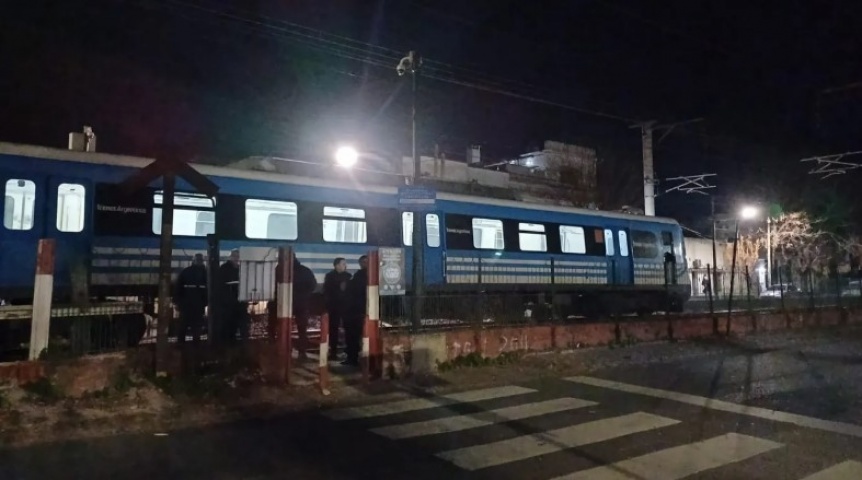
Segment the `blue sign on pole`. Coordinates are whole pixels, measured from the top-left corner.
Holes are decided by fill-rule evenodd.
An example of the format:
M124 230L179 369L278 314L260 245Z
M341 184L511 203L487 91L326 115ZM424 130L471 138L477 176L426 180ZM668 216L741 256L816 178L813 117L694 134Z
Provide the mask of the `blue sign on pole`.
M422 186L400 186L398 192L400 206L406 210L421 211L433 210L436 202L436 192L433 188Z

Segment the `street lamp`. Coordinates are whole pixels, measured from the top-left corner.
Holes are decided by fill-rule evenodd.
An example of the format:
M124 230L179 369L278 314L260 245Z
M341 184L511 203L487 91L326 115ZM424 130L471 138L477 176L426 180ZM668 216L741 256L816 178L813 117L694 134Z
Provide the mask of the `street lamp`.
M739 218L745 220L749 220L755 218L759 212L757 208L753 206L744 206L740 211Z
M359 155L356 149L352 147L348 146L341 146L336 150L335 155L335 160L338 165L346 168L350 168L357 163Z

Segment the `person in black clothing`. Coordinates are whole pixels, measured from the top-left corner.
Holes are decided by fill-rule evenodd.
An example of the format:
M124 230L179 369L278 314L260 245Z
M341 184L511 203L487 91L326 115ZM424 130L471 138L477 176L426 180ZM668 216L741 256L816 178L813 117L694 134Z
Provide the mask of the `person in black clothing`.
M238 330L242 340L247 339L249 327L247 319L247 306L239 301L239 251L235 249L231 251L228 261L221 265L218 272L218 288L220 308L219 321L220 339L228 343L235 343Z
M333 263L334 269L326 274L324 281L323 292L325 305L329 318L329 359L334 360L337 356L337 349L339 337L339 327L343 322L344 314L346 313L347 287L348 283L351 279L351 274L346 271L347 266L345 258L339 257L334 259Z
M347 287L347 311L345 312L344 323L347 359L341 364L355 366L359 366L359 355L361 348L363 326L365 322L368 278L367 272L368 260L367 255L359 258L360 270L354 274Z
M307 333L310 313L310 309L311 297L317 286L317 281L312 271L307 267L303 265L294 256L293 277L293 314L297 325L298 337L297 351L299 352L299 358L303 359L307 358L307 351L309 344Z
M204 259L202 254L196 254L191 265L183 270L179 275L175 285L174 302L178 307L180 315L180 329L178 333L178 343L184 344L189 330L191 330L193 343L197 345L199 341L207 304L207 272Z
M297 327L299 342L297 346L300 360L307 358L307 351L309 344L307 336L308 322L310 316L311 298L317 286L317 281L312 271L307 267L303 265L294 257L292 294L293 300L292 314ZM279 298L268 302L267 307L269 318L268 332L269 338L274 339L278 337L279 326L278 317L278 304ZM276 263L275 277L277 285L283 283L283 273L281 261Z

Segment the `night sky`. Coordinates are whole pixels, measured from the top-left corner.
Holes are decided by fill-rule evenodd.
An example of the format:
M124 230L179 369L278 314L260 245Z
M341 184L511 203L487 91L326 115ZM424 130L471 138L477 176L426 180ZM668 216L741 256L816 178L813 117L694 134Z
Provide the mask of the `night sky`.
M597 148L606 171L640 173L640 137L632 121L654 119L664 124L703 116L705 121L676 129L655 150L658 177L718 172L719 194L796 207L802 197L809 208L828 191L852 213L859 201L853 189L862 179L862 171L823 183L805 174L797 160L812 155L862 149L862 86L828 94L821 91L862 81L862 2L639 1L605 0L540 1L360 0L203 1L199 0L100 0L58 2L34 0L7 4L0 21L0 90L5 94L0 116L0 140L63 147L68 132L93 125L101 151L222 162L245 156L266 154L322 160L330 156L334 145L348 141L388 156L409 153L409 87L393 68L408 49L420 50L426 59L427 74L420 86L420 151L429 155L437 144L451 158L462 158L469 143L482 144L486 156L496 159L530 151L549 138ZM690 223L708 211L708 200L690 195L669 194L658 199L659 214L674 215ZM548 100L555 106L493 93L488 89ZM639 198L641 191L620 192L620 197Z

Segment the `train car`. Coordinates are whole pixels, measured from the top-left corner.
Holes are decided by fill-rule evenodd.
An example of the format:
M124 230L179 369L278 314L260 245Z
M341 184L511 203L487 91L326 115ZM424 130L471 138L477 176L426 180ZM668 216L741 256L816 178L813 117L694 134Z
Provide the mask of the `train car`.
M464 292L553 292L553 301L579 311L623 313L681 309L690 292L681 226L669 219L440 193L433 212L424 213L426 226L424 279L429 294ZM143 158L0 143L0 183L4 188L4 221L0 238L0 297L10 304L31 301L37 239L56 239L55 296L59 302L70 302L81 296L102 300L114 297L156 297L162 195L158 183L137 192L118 192L113 186L152 161ZM334 257L346 257L352 270L359 256L376 247L404 247L410 272L412 212L400 211L396 187L347 184L331 180L195 164L195 168L221 188L215 200L192 192L192 187L178 180L175 201L173 267L177 274L195 253L206 251L206 234L218 236L222 257L235 247L293 245L299 260L311 268L321 283Z

